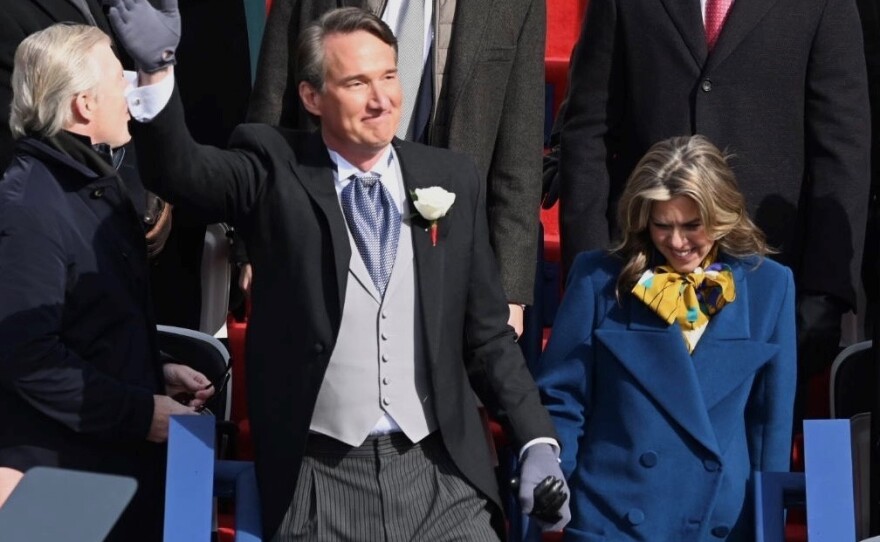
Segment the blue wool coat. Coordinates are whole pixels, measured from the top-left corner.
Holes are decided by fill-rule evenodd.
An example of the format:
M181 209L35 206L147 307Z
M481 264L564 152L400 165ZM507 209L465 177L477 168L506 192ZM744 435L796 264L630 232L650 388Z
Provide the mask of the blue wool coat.
M686 542L754 539L750 493L754 471L788 471L796 363L793 279L789 269L769 260L744 261L722 257L733 269L737 299L714 315L692 355L688 353L677 322L670 326L633 295L615 296L615 282L623 264L619 258L597 251L580 254L570 273L567 289L537 376L543 400L555 422L561 441L563 470L569 480L573 520L565 530L565 541L615 541Z

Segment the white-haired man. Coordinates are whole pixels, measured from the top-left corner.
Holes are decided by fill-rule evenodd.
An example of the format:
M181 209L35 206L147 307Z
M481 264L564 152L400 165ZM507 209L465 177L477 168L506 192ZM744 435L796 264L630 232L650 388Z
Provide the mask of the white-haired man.
M116 170L118 156L111 151L129 142L127 92L128 82L105 34L91 26L58 24L29 36L19 46L15 59L10 127L16 140L15 155L0 184L0 413L0 500L28 468L43 465L132 476L139 482L138 492L107 540L161 541L165 442L170 414L189 414L213 393L205 376L178 363L161 364L149 299L147 253L143 227ZM167 397L182 391L195 396L188 407Z

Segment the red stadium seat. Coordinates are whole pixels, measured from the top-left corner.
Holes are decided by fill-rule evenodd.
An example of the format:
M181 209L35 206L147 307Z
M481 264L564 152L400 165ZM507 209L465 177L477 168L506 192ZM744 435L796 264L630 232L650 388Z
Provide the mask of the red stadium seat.
M567 87L567 75L571 51L578 38L582 22L587 6L587 0L547 0L547 37L545 49L545 81L553 85L553 112L554 116L564 98Z

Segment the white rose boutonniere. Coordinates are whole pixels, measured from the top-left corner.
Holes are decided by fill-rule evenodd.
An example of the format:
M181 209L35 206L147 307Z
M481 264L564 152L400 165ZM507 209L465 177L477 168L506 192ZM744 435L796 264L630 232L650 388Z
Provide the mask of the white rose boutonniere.
M455 194L437 186L420 189L416 189L412 192L413 202L417 211L422 217L430 222L430 227L432 246L436 246L437 242L438 228L438 220L446 215L453 204L456 198Z

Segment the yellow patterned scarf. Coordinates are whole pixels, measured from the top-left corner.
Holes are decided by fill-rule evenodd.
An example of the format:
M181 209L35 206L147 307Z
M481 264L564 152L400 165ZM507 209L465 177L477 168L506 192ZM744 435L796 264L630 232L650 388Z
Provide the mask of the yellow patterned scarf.
M678 273L670 266L664 265L645 271L631 292L641 300L669 324L677 321L681 328L688 351L692 353L704 331L711 317L727 304L735 300L735 286L730 266L722 263L712 263L715 258L715 251L712 251L698 268L685 275Z

